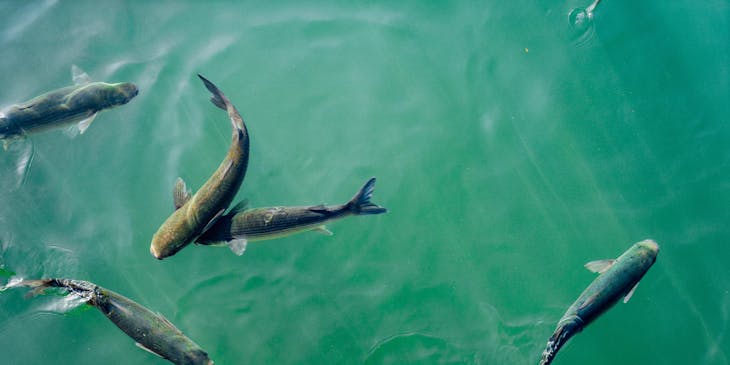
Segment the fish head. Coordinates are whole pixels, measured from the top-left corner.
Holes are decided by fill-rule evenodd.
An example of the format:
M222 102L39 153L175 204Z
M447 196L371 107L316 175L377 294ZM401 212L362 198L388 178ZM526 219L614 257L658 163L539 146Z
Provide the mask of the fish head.
M635 244L636 247L647 256L651 258L654 262L659 251L659 245L654 241L650 239L645 240Z
M656 260L659 250L659 246L655 241L648 239L636 243L620 257L616 261L630 261L639 267L645 267L648 269Z
M150 253L156 258L160 260L175 254L195 239L194 231L186 224L184 217L184 213L179 209L172 214L160 227L157 232L153 235L150 247Z
M637 243L637 246L639 246L648 251L653 253L655 256L659 251L659 245L654 241L650 239L648 239Z
M138 95L139 91L137 87L134 83L125 82L123 83L118 83L109 85L100 92L103 99L103 103L108 107L112 107L126 104L136 96Z
M183 248L187 244L187 240L181 239L174 234L170 235L158 232L158 233L154 235L150 246L150 253L157 259L161 260L173 255Z
M183 359L179 362L182 364L200 364L213 365L213 362L205 351L201 349L196 349L187 351L183 355Z

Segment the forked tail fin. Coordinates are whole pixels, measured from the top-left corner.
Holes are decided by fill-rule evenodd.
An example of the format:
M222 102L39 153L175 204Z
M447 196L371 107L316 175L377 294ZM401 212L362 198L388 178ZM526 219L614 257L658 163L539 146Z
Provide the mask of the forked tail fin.
M219 108L223 110L227 110L227 104L229 103L227 99L223 93L219 90L217 86L201 75L199 73L198 76L203 82L206 87L212 94L210 99L213 104Z
M12 280L6 285L0 288L0 291L14 287L27 287L33 289L25 296L30 297L43 294L46 289L51 288L63 288L85 299L93 299L95 286L94 284L85 281L75 280L50 278L50 279L27 280L23 279L16 280Z
M581 319L576 317L576 321L571 321L559 326L548 341L545 349L543 352L539 365L547 365L551 364L558 351L571 337L582 330Z
M206 88L210 91L212 95L210 99L214 105L223 110L227 111L234 129L243 130L245 133L245 125L242 117L235 107L220 89L214 84L198 73L198 76L203 82Z
M386 208L377 205L371 202L371 198L374 191L374 187L376 180L375 176L368 180L353 198L347 203L347 207L351 210L353 214L357 215L380 214L387 212Z
M0 288L0 292L10 288L19 287L27 287L33 289L25 296L28 297L35 296L43 293L45 289L51 287L55 287L58 285L54 285L54 279L48 279L30 280L15 278L13 278L5 285Z

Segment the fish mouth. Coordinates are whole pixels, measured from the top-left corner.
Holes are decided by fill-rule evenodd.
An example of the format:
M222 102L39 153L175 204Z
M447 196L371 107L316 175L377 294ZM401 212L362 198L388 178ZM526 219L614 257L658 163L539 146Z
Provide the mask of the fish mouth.
M130 84L130 89L128 92L128 97L127 102L138 95L139 91L139 89L134 84Z
M139 91L138 87L133 83L125 83L121 85L121 89L120 91L123 96L124 96L124 101L123 99L122 104L125 104L132 100L132 99L138 95Z
M151 245L150 248L150 252L156 259L161 260L164 258L160 252L157 252L155 245Z
M657 254L659 250L659 246L654 240L650 239L646 239L646 240L639 242L638 245L647 249L653 252L657 252Z

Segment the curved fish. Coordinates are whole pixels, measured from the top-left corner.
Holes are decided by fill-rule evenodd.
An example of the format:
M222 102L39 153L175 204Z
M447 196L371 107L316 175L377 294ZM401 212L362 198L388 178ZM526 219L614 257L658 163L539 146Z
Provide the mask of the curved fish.
M127 82L113 84L101 82L91 82L87 75L74 66L73 71L76 85L55 90L41 95L21 104L13 105L0 112L0 139L7 139L23 137L27 133L34 133L69 124L78 123L79 132L83 134L95 117L100 111L122 105L127 103L139 93L135 84Z
M249 156L249 136L244 122L236 108L222 92L212 83L202 76L198 75L212 95L211 100L213 104L227 112L232 124L232 141L226 156L217 169L204 185L193 195L188 191L184 182L179 177L176 182L173 194L176 209L159 228L153 236L150 248L151 254L159 260L173 255L190 243L215 223L229 206L239 189L246 174Z
M544 365L550 364L561 347L573 336L618 302L620 298L624 296L624 303L628 302L639 282L655 261L659 250L658 244L652 240L644 240L633 245L617 259L593 261L586 264L586 268L600 274L583 292L579 297L568 309L560 320L554 333L548 341L539 364Z
M306 207L273 207L244 210L245 205L241 203L235 207L198 238L196 242L203 245L216 245L227 244L235 254L240 255L245 251L246 242L273 239L311 230L318 230L326 234L333 234L323 226L329 222L353 215L365 215L386 213L387 209L374 204L370 201L376 180L374 177L367 181L354 197L345 204L333 206L326 206L322 205Z
M48 288L61 288L78 296L99 310L118 327L136 342L138 346L175 364L182 365L212 365L213 362L202 348L186 336L162 315L154 312L126 297L87 281L51 278L53 279L29 280L23 280L9 286L25 286L34 288L32 293L37 294L41 293Z

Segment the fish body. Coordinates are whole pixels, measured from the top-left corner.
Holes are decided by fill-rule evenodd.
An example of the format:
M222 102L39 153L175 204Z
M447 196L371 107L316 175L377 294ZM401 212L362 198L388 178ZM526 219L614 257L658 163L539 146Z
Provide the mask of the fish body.
M34 293L39 293L48 288L54 287L64 289L84 299L89 304L97 308L110 320L137 343L140 347L178 365L212 365L213 362L202 348L186 336L162 315L154 312L126 297L87 281L64 279L43 279L41 280L25 280L18 283L13 286L28 286L34 288Z
M198 75L212 94L211 101L218 107L227 111L232 125L232 141L226 156L214 173L192 197L181 178L177 180L173 194L176 209L159 228L153 236L150 248L151 254L159 260L173 255L193 241L213 224L224 212L229 206L239 189L246 174L249 156L249 136L243 120L236 108L216 86L202 76Z
M138 88L132 83L120 83L89 82L63 88L46 93L21 104L13 105L3 110L0 114L0 139L20 138L26 133L42 132L49 129L79 122L79 130L83 133L91 122L98 112L128 103L133 98L138 94Z
M199 237L196 243L207 245L215 245L228 244L236 254L242 254L247 242L273 239L287 236L297 233L312 230L319 230L328 234L332 234L323 227L327 223L353 215L379 214L387 212L387 209L374 204L370 200L374 190L375 178L370 178L353 198L345 204L330 206L319 205L315 206L253 208L246 210L235 208L221 218L208 230Z
M633 245L615 260L603 260L590 262L585 266L592 271L601 273L583 292L578 298L568 309L558 323L556 330L549 340L541 358L540 365L546 365L550 364L561 347L572 337L614 305L624 296L624 303L629 300L639 282L655 261L659 250L658 244L652 240L644 240Z

